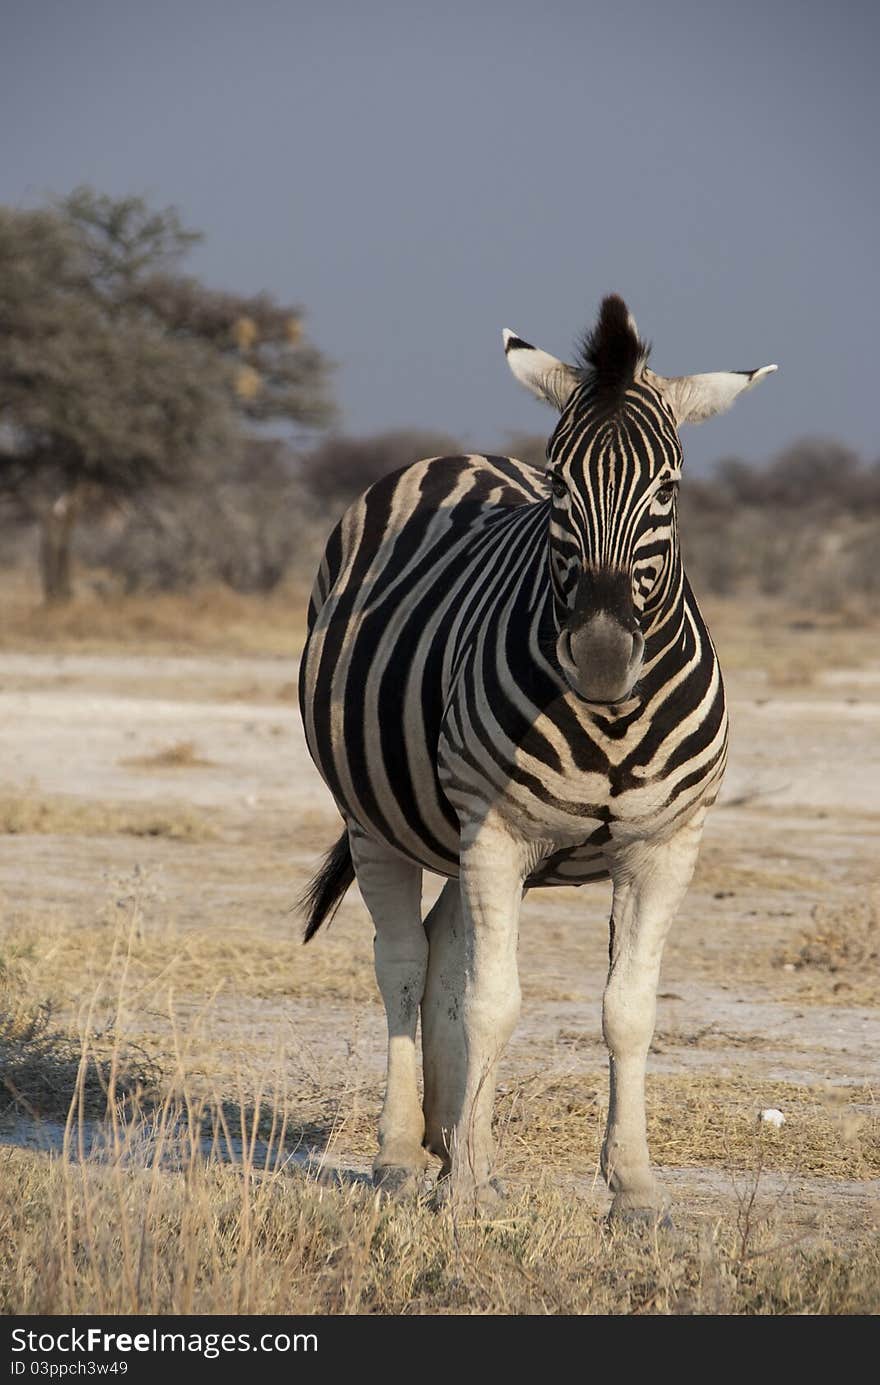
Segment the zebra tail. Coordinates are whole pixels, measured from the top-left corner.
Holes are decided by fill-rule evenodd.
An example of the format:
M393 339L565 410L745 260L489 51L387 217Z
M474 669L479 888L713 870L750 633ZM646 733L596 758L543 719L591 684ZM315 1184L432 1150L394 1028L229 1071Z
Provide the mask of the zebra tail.
M355 877L347 831L343 833L325 857L321 866L298 901L298 907L308 913L303 941L308 942L326 920L331 921Z

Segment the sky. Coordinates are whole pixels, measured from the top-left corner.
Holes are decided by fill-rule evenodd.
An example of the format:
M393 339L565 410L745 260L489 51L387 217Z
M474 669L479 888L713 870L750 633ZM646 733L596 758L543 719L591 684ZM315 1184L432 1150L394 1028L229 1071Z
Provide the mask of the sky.
M550 433L554 416L518 388L506 368L499 331L505 326L554 354L569 357L606 292L622 293L654 348L651 366L667 375L779 363L779 371L725 416L684 433L686 464L699 471L721 456L762 462L801 436L833 436L871 460L880 455L874 360L878 310L880 6L870 0L541 0L248 0L0 0L0 203L29 208L85 182L110 195L143 194L154 206L174 205L205 238L186 266L213 286L302 304L310 338L333 359L341 429L358 434L409 426L449 431L473 450L501 449L512 432Z

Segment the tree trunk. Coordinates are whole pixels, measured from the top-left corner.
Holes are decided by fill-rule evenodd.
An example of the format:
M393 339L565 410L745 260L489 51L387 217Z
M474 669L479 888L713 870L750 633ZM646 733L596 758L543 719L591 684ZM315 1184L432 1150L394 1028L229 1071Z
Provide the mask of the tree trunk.
M58 497L51 507L43 511L40 520L40 543L39 558L43 595L46 604L62 604L71 600L73 592L72 585L72 535L76 510L75 497L69 492Z

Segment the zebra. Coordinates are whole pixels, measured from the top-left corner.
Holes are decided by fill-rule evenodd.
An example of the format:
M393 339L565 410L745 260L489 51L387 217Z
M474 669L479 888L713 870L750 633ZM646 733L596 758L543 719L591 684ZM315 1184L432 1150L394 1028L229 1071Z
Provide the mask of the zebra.
M665 1198L651 1170L646 1137L644 1085L664 940L693 874L706 812L718 794L727 755L728 721L717 655L683 570L677 532L677 494L683 457L677 428L721 411L777 367L666 378L649 369L649 352L623 299L610 294L570 366L505 329L504 350L515 379L560 412L543 471L512 458L492 455L446 456L419 461L376 482L349 508L329 538L312 591L300 675L300 703L308 749L345 819L344 830L304 894L307 941L336 909L355 876L375 929L375 967L388 1027L387 1081L373 1172L374 1184L394 1192L421 1186L430 1153L441 1158L438 1198L488 1208L498 1196L491 1125L498 1062L520 1013L517 942L521 898L530 888L612 881L609 964L602 1014L610 1065L610 1098L600 1165L612 1195L611 1213L628 1219L665 1216ZM423 921L421 889L424 870L447 879ZM420 1016L424 1096L419 1100L416 1036Z

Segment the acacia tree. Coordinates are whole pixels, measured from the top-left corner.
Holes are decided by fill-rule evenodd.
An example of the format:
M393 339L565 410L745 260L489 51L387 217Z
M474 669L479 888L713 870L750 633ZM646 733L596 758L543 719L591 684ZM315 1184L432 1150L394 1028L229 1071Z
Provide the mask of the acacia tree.
M63 601L71 595L71 535L83 509L131 499L156 484L184 484L235 457L247 423L277 419L313 426L328 422L327 365L320 353L302 340L300 308L281 305L265 294L250 298L215 292L178 272L179 261L201 236L182 227L176 210L152 211L139 197L115 200L81 188L52 208L30 211L0 208L0 358L0 488L19 510L39 523L42 586L47 601Z

